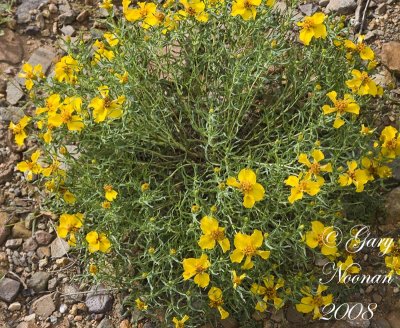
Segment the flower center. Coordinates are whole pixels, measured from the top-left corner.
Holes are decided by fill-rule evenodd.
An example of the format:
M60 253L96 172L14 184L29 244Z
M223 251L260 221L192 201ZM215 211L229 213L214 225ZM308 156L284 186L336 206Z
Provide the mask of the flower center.
M215 308L216 308L222 305L223 304L223 300L220 298L216 299L214 299L210 300L210 307Z
M109 108L110 107L112 102L110 98L107 96L104 98L104 106L105 108Z
M304 21L304 23L302 27L304 29L310 29L315 26L314 25L314 24L312 20L308 18L307 17Z
M323 304L323 300L322 296L319 295L315 297L314 300L314 304L319 307L321 307L321 306L325 304Z
M104 189L106 192L111 192L112 190L112 186L110 185L106 185L105 184Z
M357 46L357 51L360 52L361 52L365 49L366 45L363 43L358 43Z
M195 16L196 14L196 10L192 7L189 6L187 9L187 13L192 16Z
M250 3L247 1L244 2L244 7L247 9L251 9L252 6L251 3Z
M316 175L318 175L320 172L320 164L318 162L314 162L311 166L310 169L311 173L312 173Z
M385 146L385 148L387 148L393 150L397 147L397 141L396 139L392 139L388 141L387 142Z
M61 115L62 120L65 124L66 123L70 121L72 116L70 112L66 111L64 111Z
M240 188L244 194L245 193L250 192L252 190L253 186L250 182L246 181L243 181L242 183L241 181Z
M337 108L338 112L342 114L347 107L348 106L348 102L344 100L340 100L336 102L335 107Z
M205 271L205 268L200 264L198 265L196 265L195 270L196 273L201 273Z
M243 249L243 253L247 256L251 256L255 254L256 250L256 249L253 245L249 245L247 246Z
M219 241L223 240L225 236L224 237L224 232L219 230L215 230L211 232L211 235L214 240Z

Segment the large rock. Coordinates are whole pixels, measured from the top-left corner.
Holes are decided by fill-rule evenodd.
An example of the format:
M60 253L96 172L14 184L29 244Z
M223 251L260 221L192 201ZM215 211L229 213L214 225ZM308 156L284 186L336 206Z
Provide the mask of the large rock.
M18 294L21 286L21 283L15 280L4 277L0 281L0 300L10 303L14 301Z
M111 320L107 318L104 318L99 324L96 328L114 328L114 326Z
M41 47L41 48L36 49L31 56L27 61L30 65L35 66L39 64L42 66L42 70L45 75L47 71L52 64L56 57L56 51L52 48L45 47ZM21 78L17 78L17 81L22 85L24 85L25 81L25 79Z
M68 243L63 239L59 238L57 238L51 243L50 247L51 251L51 256L54 258L58 258L62 257L68 253L70 247Z
M345 320L348 326L348 327L363 328L368 328L370 325L370 320L368 319L364 319L361 315L356 318L346 316L346 320ZM363 304L359 303L354 303L348 302L350 309L354 306L354 310L351 312L356 314L361 313L368 313L367 309Z
M33 302L32 306L31 307L31 312L35 313L35 314L44 319L49 317L56 309L56 305L52 297L52 294L49 294L42 297Z
M38 9L40 5L41 5L48 2L48 0L23 0L21 4L18 7L16 12L17 18L17 22L20 24L30 23L31 17L30 11L33 10Z
M39 272L34 273L31 278L27 281L27 286L32 289L36 292L38 293L47 290L48 282L50 278L50 274L46 272L39 271Z
M355 10L357 6L357 4L355 0L330 0L326 8L328 12L334 12L338 14L342 14L345 15L354 13Z
M79 288L74 285L64 285L62 288L62 293L64 296L64 303L69 304L74 304L83 301L83 299L84 295L80 293Z
M0 212L0 246L5 242L10 233L11 229L9 225L8 226L9 221L9 217L7 213L4 212Z
M23 50L22 41L18 34L16 34L11 30L5 29L3 34L0 38L0 62L5 62L12 65L17 65L22 61L24 52Z
M113 303L113 297L107 289L104 286L100 285L98 286L93 286L87 296L85 303L90 313L104 313L111 310Z
M390 313L385 317L386 319L390 324L391 328L400 328L400 312L398 311L394 311Z
M386 217L386 224L395 224L400 223L400 187L397 187L387 194L385 203Z
M27 239L31 237L32 237L32 233L31 230L30 230L25 227L25 223L22 221L15 223L12 229L12 234L13 238L20 238Z
M10 106L8 107L0 107L0 121L6 122L7 126L10 121L16 123L24 116L24 112L23 109L19 107Z
M35 237L38 244L42 246L48 245L52 240L53 239L53 235L45 231L41 230L35 232Z
M24 95L24 92L19 84L19 79L18 82L16 78L15 78L8 81L7 85L6 94L6 99L8 103L12 105L17 105L18 101L22 99Z
M381 56L381 61L388 69L396 74L400 75L400 42L396 41L392 41L387 43L383 44L382 49L380 56Z

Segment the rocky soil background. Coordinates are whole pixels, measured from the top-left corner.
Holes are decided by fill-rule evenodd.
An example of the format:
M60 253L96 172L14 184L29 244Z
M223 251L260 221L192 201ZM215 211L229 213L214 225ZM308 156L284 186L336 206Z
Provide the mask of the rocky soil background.
M7 127L10 121L16 121L32 109L22 89L23 81L17 75L23 62L27 61L33 65L40 63L47 74L51 74L54 64L63 53L63 39L83 34L85 41L95 37L96 29L103 27L97 20L108 14L98 8L98 0L75 1L61 0L0 0L0 278L0 324L0 328L75 327L121 328L138 327L149 328L158 326L144 319L137 322L138 314L135 310L128 311L123 305L124 294L102 286L83 284L73 278L81 271L76 259L68 251L68 244L57 237L55 229L56 217L40 209L41 192L35 187L26 183L23 174L15 171L16 162L22 160L24 151L30 151L36 145L29 143L23 148L16 148ZM380 61L379 72L374 78L386 87L391 97L377 114L377 121L385 125L400 121L400 3L393 0L322 0L318 2L306 2L299 6L296 19L320 10L346 16L347 21L357 33L361 31L377 53ZM371 320L363 320L310 323L291 306L274 313L262 317L255 315L254 320L263 322L265 328L296 327L347 327L400 328L400 292L397 286L371 285L361 289L348 301L378 304L378 309ZM400 164L398 160L394 165L393 189L386 196L386 212L375 228L375 236L381 236L400 228ZM383 262L375 253L365 253L363 269L372 274L378 274L375 264ZM240 321L229 318L221 322L221 327L228 328L240 327ZM284 10L286 5L280 1L277 8Z

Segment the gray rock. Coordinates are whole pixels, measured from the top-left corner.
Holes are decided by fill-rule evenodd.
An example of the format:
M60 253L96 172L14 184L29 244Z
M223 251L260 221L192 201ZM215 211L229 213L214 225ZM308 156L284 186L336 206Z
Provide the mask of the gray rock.
M100 285L98 286L93 286L87 296L85 303L90 313L104 313L111 310L113 303L113 297L107 289L104 286Z
M45 0L23 0L21 4L18 7L16 11L17 19L17 23L20 24L24 24L29 23L30 19L31 21L31 16L30 11L37 9L43 4L45 4L49 1Z
M286 318L289 322L294 323L303 323L304 321L302 314L297 311L294 306L289 306L286 312Z
M35 251L38 247L38 245L34 239L35 238L29 237L31 238L26 239L24 243L23 244L23 251L26 252Z
M58 283L58 279L57 278L53 278L49 280L48 283L48 290L50 291L54 291L56 288Z
M71 24L75 21L76 15L76 13L72 10L70 10L58 16L58 20L61 25L67 25Z
M326 8L328 12L332 12L345 15L354 13L355 10L357 6L357 4L355 0L330 0L329 3Z
M349 327L364 328L368 328L370 325L370 320L362 318L362 316L355 318L347 316L346 315L346 320L345 320ZM354 303L350 302L348 303L350 308L354 308L353 313L363 313L368 311L366 307L363 304L359 303Z
M17 123L25 114L22 108L13 106L8 106L10 107L0 107L0 120L7 123L12 122Z
M62 292L64 296L64 302L67 304L73 304L78 303L82 301L84 296L80 291L75 285L64 285L62 288Z
M54 258L58 258L62 257L68 253L70 247L68 243L64 240L60 238L56 238L51 244L50 246L51 250L51 256Z
M70 25L66 25L62 27L61 30L62 33L67 36L74 36L75 34L75 29Z
M55 14L58 13L58 8L54 3L50 3L49 8L48 6L49 11L51 14Z
M4 29L4 34L0 38L0 62L5 62L9 64L16 65L22 61L24 52L23 48L22 41L18 34L14 33L11 29Z
M305 4L299 5L299 8L301 12L307 16L311 16L312 15L318 10L318 6L312 3L309 3Z
M22 244L23 243L23 239L19 238L20 239L10 239L6 241L5 247L11 249L15 249L19 248Z
M90 12L86 9L79 13L79 14L76 18L77 21L81 23L85 21L89 18L90 14Z
M35 273L34 273L31 278L27 281L27 286L32 289L37 293L44 291L46 291L48 286L48 282L50 278L50 274L47 272L40 271Z
M380 318L373 321L373 322L376 328L391 328L391 326L387 320L382 318Z
M12 105L17 105L18 101L22 99L24 95L24 92L18 82L16 78L10 80L7 84L6 95L6 99L8 103Z
M389 164L389 168L390 166L392 170L392 178L393 178L398 181L400 181L400 158L397 158Z
M114 328L114 326L111 320L107 318L104 318L99 324L98 326L97 324L97 328Z
M12 279L10 279L5 277L0 280L0 300L10 303L14 301L18 294L21 286L21 283Z
M34 301L31 307L31 312L32 312L39 316L43 318L47 318L56 310L56 306L55 301L54 303L51 293L50 295L46 295Z
M11 231L11 229L9 225L8 226L9 221L9 217L7 213L5 212L0 212L0 246L5 242L9 235Z
M35 237L38 244L42 246L48 245L53 239L53 235L45 231L41 230L35 232Z
M400 201L399 203L400 195L400 187L397 187L387 194L385 203L386 217L386 224L397 224L400 220Z

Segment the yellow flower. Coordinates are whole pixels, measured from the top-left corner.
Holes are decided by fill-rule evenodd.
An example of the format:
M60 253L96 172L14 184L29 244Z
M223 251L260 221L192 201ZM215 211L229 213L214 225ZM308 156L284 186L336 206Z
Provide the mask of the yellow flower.
M355 51L359 53L361 59L365 60L369 60L372 61L375 57L374 53L370 47L366 45L363 41L365 37L366 36L359 35L358 38L357 44L354 43L350 40L345 40L344 42L344 46L348 49L352 51Z
M41 113L46 113L50 114L51 113L55 113L59 107L61 98L59 94L51 94L45 101L45 107L39 107L35 110L35 114L38 115L43 114Z
M229 177L227 180L227 185L233 187L238 188L244 195L243 203L244 207L248 208L252 208L256 201L261 201L264 197L265 191L262 185L256 182L256 175L253 170L249 169L242 169L239 173L238 178L239 182L235 177Z
M28 124L30 122L31 118L27 116L23 116L17 124L15 124L11 122L10 121L9 128L12 132L14 134L14 138L15 142L18 146L23 146L24 142L28 135L26 133L25 128Z
M385 255L390 254L397 256L399 256L400 254L400 240L396 243L395 243L393 238L383 238L383 242L380 245L380 252Z
M209 305L211 308L215 308L219 311L222 320L227 318L228 316L229 318L229 313L225 310L224 310L222 306L223 304L222 290L216 287L212 287L208 292L208 296L210 301Z
M184 6L184 10L179 10L177 13L183 17L192 17L201 22L207 22L208 20L208 15L205 11L205 4L203 1L199 0L180 0L180 3Z
M143 183L141 186L141 191L144 192L148 190L149 190L150 186L150 184L148 183Z
M135 22L141 20L143 20L150 15L156 12L156 8L157 6L155 3L149 2L148 3L144 2L138 2L138 8L136 8L132 9L128 8L131 2L132 1L128 1L124 0L123 3L123 11L126 19L131 22Z
M230 243L224 232L225 228L219 227L218 221L214 217L204 216L200 222L201 229L203 233L198 243L201 249L213 249L217 242L221 247L224 253L230 249Z
M164 20L163 26L164 28L162 31L163 34L165 34L170 31L175 30L178 26L179 17L181 17L177 14L173 15L167 15Z
M59 82L63 82L64 81L72 84L76 82L77 78L75 74L79 72L80 68L78 63L72 56L68 55L61 58L61 59L55 66L55 77Z
M339 283L344 283L345 281L345 277L349 274L355 274L360 272L360 267L356 265L354 265L353 258L351 255L348 255L344 263L340 261L337 263L337 268L338 268L342 271L342 275L340 280Z
M319 221L311 221L312 229L306 233L306 243L309 247L313 249L317 247L321 248L321 253L328 256L330 255L334 255L337 253L336 240L337 234L333 227L334 226L326 227Z
M194 281L198 286L203 288L207 287L210 281L209 274L205 272L211 265L206 254L202 254L199 258L188 258L183 260L183 270L184 268L183 276L184 280L187 280L194 276Z
M368 177L370 181L373 181L375 177L378 177L382 179L391 177L392 176L392 172L391 168L385 165L382 165L380 161L377 159L365 157L361 158L361 163L363 167L367 172Z
M289 202L293 204L296 201L302 199L305 193L311 196L315 196L319 192L321 187L324 183L324 179L321 177L317 177L317 181L310 180L310 176L304 175L301 172L298 177L294 176L289 176L287 180L284 181L286 185L291 186L291 194L288 198Z
M96 97L92 99L88 107L93 109L93 115L95 123L103 122L107 118L112 119L116 119L122 117L122 111L121 107L125 100L125 96L120 96L116 99L112 100L109 96L109 90L108 86L101 86L97 89L100 91L101 97Z
M38 164L38 160L41 154L40 150L36 150L31 156L31 161L23 161L17 164L17 169L22 172L26 173L26 177L29 182L33 179L33 175L41 173L42 169L42 167Z
M66 125L69 131L80 131L84 128L84 124L81 116L76 114L76 103L82 103L80 98L73 101L68 97L64 102L59 108L60 112L49 112L49 116L48 121L49 125L55 127L59 127L64 124ZM80 109L80 105L78 108Z
M273 302L275 308L278 309L283 306L283 299L278 296L278 290L284 286L284 280L280 278L275 282L275 278L272 274L263 279L264 286L253 283L251 287L251 292L256 295L262 297L262 300L257 302L255 309L260 312L265 312L267 309L269 300Z
M104 233L99 233L95 231L90 231L86 236L86 240L88 243L88 249L90 253L93 253L99 251L105 253L109 252L111 247L111 243L107 237Z
M138 297L135 301L136 305L136 308L141 311L143 311L147 310L148 306L148 305L139 298Z
M67 214L65 213L60 216L60 220L59 225L57 228L57 232L60 238L65 238L69 237L68 242L71 246L75 246L76 242L75 233L82 227L83 223L83 219L84 217L82 213L71 214Z
M180 319L180 320L175 317L174 316L172 320L175 325L175 328L184 328L185 324L185 323L189 318L189 316L188 315L184 315L182 319Z
M119 41L118 37L113 33L107 32L103 34L103 36L106 40L108 44L112 47L118 45Z
M119 83L124 84L128 82L128 78L129 76L127 71L123 71L125 72L122 74L120 74L116 73L115 76L119 79Z
M269 258L270 254L270 251L262 251L257 249L263 245L263 236L262 232L258 230L254 230L254 232L250 235L239 233L236 234L234 240L235 249L230 256L231 261L234 263L241 263L244 257L246 257L245 262L242 267L242 269L250 269L254 267L254 263L252 261L252 256L258 255L265 260Z
M99 7L107 10L111 10L113 7L112 0L103 0L102 3L99 4Z
M105 58L110 61L115 57L114 53L112 50L108 50L107 51L106 46L102 41L96 40L93 45L95 49L94 57L94 61L95 63L99 62L102 58Z
M240 275L239 277L234 269L232 272L232 281L234 289L236 289L241 284L245 277L246 279L246 274L244 274Z
M400 275L400 257L396 256L388 256L386 257L385 258L385 263L388 268L391 269L391 270L388 275L390 277L395 273L396 275Z
M330 163L322 165L320 163L325 157L322 151L318 150L313 150L312 152L313 162L311 163L306 154L302 153L300 154L298 159L299 163L301 163L305 165L309 168L308 174L311 176L317 177L319 176L321 172L332 172L332 167Z
M44 168L42 168L42 173L44 177L57 176L65 177L66 175L66 171L62 169L60 169L61 164L57 159L53 159L53 163L48 166Z
M42 65L40 64L35 65L37 66L31 67L33 66L28 63L24 63L26 64L23 64L22 69L23 72L18 74L18 77L24 78L25 80L25 85L27 89L27 90L31 90L34 84L34 81L45 77L44 73L42 71Z
M296 304L296 310L302 313L307 313L314 312L313 316L313 320L321 318L320 308L333 302L333 295L331 294L324 296L321 293L327 290L328 286L318 285L317 291L315 295L311 294L310 288L304 288L302 291L305 296L307 297L303 297L300 304Z
M105 197L108 201L112 202L113 201L117 198L118 192L114 190L112 186L110 185L105 185L103 188L105 192Z
M311 16L306 16L302 22L299 22L296 24L302 28L300 32L299 39L304 45L308 46L310 42L313 37L317 38L321 38L325 39L327 36L327 32L326 27L323 23L326 17L323 13L318 12Z
M89 273L91 273L93 275L95 275L98 271L98 269L96 265L91 263L89 266L89 271L88 269Z
M336 118L333 125L334 128L339 128L346 122L340 118L346 113L356 114L354 115L359 115L360 108L351 95L345 94L343 99L337 100L337 93L334 91L330 91L327 95L334 105L334 108L328 105L324 105L322 108L324 115L330 114L336 112Z
M346 85L351 89L353 93L357 93L359 95L368 95L376 96L378 93L378 89L376 83L369 77L367 72L360 72L359 70L353 69L352 71L353 79L349 80L346 81Z
M393 159L400 155L400 136L396 128L395 128L391 126L386 126L382 131L380 136L380 140L382 144L381 147L381 151L382 155L386 157L386 158Z
M368 127L366 127L363 123L361 126L361 131L359 132L363 135L368 135L373 133L376 129L377 128L372 129Z
M66 190L63 193L63 198L66 203L71 204L72 204L76 202L76 198L70 191Z
M251 19L255 20L257 12L257 7L261 5L261 0L237 0L233 2L232 7L231 15L234 16L240 15L246 21Z
M193 204L191 207L191 211L192 213L196 213L200 211L200 206L197 204Z
M107 209L111 208L111 202L107 201L103 201L105 202L102 202L101 206L103 207L101 208Z
M347 163L348 167L348 171L343 174L339 176L339 177L338 181L341 187L349 186L353 183L356 188L356 192L361 192L364 190L364 186L369 180L368 172L366 170L358 169L357 170L357 165L356 161L348 161Z
M142 26L143 28L147 29L154 26L158 26L162 24L163 24L165 18L165 14L159 11L155 11L155 12L148 15L144 20Z

